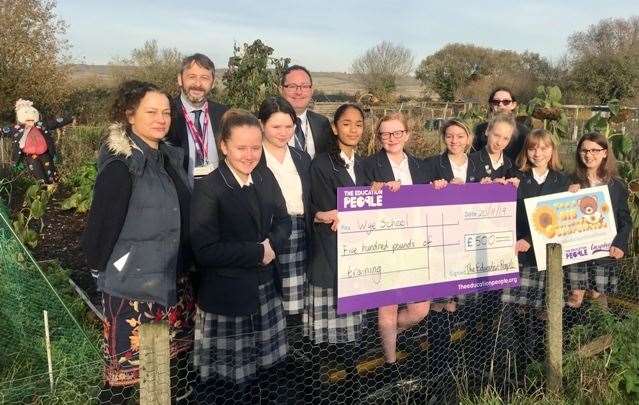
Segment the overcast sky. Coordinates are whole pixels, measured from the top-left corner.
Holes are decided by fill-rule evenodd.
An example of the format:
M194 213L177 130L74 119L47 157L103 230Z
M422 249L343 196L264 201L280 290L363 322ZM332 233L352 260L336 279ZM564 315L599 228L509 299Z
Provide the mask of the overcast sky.
M440 1L434 2L405 0L401 2L368 0L316 1L247 1L243 0L198 2L190 0L117 0L105 1L83 0L58 0L57 14L68 24L67 38L72 46L71 53L76 63L105 64L117 56L124 57L147 40L156 38L161 48L175 47L185 54L202 52L210 56L219 67L225 66L232 51L234 42L243 43L259 38L276 50L276 56L290 57L293 63L300 63L315 71L348 71L353 59L378 42L388 40L408 47L414 53L416 62L451 42L471 43L494 48L536 52L554 60L565 52L568 36L604 18L639 15L639 0L525 1Z

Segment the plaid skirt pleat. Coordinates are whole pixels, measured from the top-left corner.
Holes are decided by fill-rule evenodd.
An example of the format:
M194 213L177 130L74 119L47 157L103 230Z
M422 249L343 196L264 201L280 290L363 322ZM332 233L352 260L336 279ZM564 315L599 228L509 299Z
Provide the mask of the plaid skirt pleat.
M336 314L337 300L333 289L320 287L309 284L308 292L305 297L305 307L303 317L303 321L305 328L304 334L316 343L343 343L357 341L361 339L363 318L363 311L358 311L341 315Z
M259 285L259 309L256 314L247 316L227 316L205 312L199 309L196 316L194 358L194 365L202 380L206 381L212 374L239 384L249 381L255 377L259 368L268 368L284 358L287 354L288 348L286 333L286 323L281 300L277 293L273 281Z
M619 263L613 259L607 258L603 258L576 264L570 266L572 277L575 277L579 282L576 289L589 290L595 290L600 293L605 294L611 294L617 292L618 284L618 273Z
M282 301L284 310L287 315L302 314L304 307L304 297L306 281L306 271L307 255L305 231L305 224L303 216L291 216L292 224L292 231L286 246L278 257L278 273L282 288Z
M501 299L502 303L507 303L540 308L544 306L545 300L545 293L546 271L538 271L536 266L520 266L520 287L506 288L502 290Z

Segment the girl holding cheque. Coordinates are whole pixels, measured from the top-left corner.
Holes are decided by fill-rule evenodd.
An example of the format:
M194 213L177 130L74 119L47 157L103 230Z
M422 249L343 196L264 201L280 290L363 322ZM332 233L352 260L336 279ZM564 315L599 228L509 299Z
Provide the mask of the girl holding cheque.
M383 117L378 122L376 132L383 146L382 150L366 159L363 164L367 179L372 185L373 190L377 191L386 185L391 191L397 191L401 185L424 184L428 182L425 162L421 161L404 151L404 147L410 136L406 118L402 113L394 113ZM430 302L408 303L404 309L398 311L398 305L383 306L378 309L379 316L378 325L386 363L395 363L397 359L396 354L397 335L420 322L429 312Z
M314 214L312 252L308 270L309 288L305 298L305 310L303 316L305 327L305 333L314 343L340 343L360 341L363 317L361 312L338 315L336 311L337 301L337 233L338 221L336 205L338 187L349 187L366 184L360 157L354 152L362 136L364 125L364 114L361 108L354 104L343 104L334 113L333 128L336 135L332 137L328 152L316 156L311 165L311 204Z
M510 183L517 186L519 182L513 162L504 152L510 143L516 130L516 124L514 118L509 114L495 114L490 120L486 129L487 139L487 143L485 147L471 154L469 158L474 170L473 177L480 180L481 183L498 183L505 184Z
M605 306L607 303L606 294L616 292L618 279L616 274L618 265L615 261L623 258L628 247L628 241L632 222L627 201L628 197L628 189L624 182L618 177L616 159L609 147L608 139L600 133L592 132L583 135L577 144L576 155L576 166L573 180L577 183L570 186L570 191L577 191L582 188L607 185L610 197L617 230L617 234L613 240L609 249L610 257L598 259L570 266L571 280L578 280L571 288L572 292L567 304L571 307L576 308L581 307L585 290L590 290L593 299L598 300Z
M465 123L458 119L451 119L444 123L440 131L443 140L446 146L446 150L442 154L426 159L428 170L435 188L441 188L448 183L457 184L461 184L479 181L481 179L475 179L474 174L476 170L473 162L471 162L468 156L468 152L473 142L473 134Z

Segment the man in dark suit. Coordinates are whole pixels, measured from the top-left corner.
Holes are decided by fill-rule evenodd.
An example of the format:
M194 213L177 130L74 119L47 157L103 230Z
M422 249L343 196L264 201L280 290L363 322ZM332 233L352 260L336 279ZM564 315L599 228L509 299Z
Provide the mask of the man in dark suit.
M280 92L283 98L287 100L293 107L297 115L295 134L289 143L289 145L305 151L312 157L320 153L327 152L330 138L334 135L329 120L325 117L308 109L313 93L313 85L312 78L309 71L305 67L298 65L292 65L285 70L282 76L280 86Z
M220 135L222 115L228 110L227 106L208 100L207 96L213 87L215 79L215 68L213 62L205 55L197 53L187 57L182 61L181 70L177 77L177 81L181 90L180 95L172 100L172 119L168 139L173 145L183 148L185 156L184 167L188 174L189 180L192 186L195 178L206 175L217 167L222 157L217 148L217 140Z

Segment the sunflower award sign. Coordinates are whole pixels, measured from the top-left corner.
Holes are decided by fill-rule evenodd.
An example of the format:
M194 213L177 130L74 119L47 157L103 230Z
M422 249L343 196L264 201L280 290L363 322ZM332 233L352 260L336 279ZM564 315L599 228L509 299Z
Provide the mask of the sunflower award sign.
M337 200L339 218L337 250L338 272L338 313L345 313L387 305L420 301L516 286L519 281L518 263L515 251L516 188L509 185L466 184L449 186L437 191L430 185L404 185L396 193L385 188L376 193L367 187L338 188Z
M607 185L583 189L575 193L565 192L530 198L524 200L526 212L530 227L535 256L539 270L546 270L546 243L558 243L562 245L563 257L562 265L567 265L608 256L611 243L616 234L616 225L614 215L611 208L611 202Z

